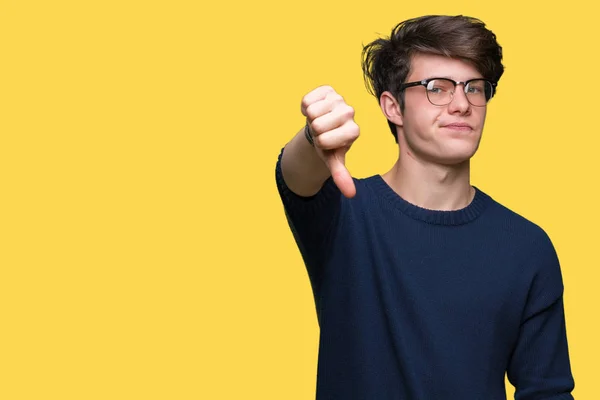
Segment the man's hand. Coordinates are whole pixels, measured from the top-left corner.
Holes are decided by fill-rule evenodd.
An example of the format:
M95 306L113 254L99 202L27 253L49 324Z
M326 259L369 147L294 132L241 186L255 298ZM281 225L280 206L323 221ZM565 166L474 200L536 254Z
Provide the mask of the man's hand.
M346 103L342 97L331 86L322 86L315 89L303 97L301 107L302 114L306 116L309 129L314 139L315 149L319 157L323 160L330 172L336 185L345 197L351 198L355 196L356 190L353 180L345 165L345 156L355 140L359 137L359 128L354 119L354 109Z

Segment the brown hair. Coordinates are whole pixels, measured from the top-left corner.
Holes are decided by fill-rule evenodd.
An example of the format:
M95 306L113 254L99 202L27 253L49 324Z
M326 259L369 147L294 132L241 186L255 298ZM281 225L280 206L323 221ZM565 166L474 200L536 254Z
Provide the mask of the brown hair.
M402 112L404 108L404 94L398 90L409 74L411 57L415 53L427 53L462 59L472 64L485 78L498 82L504 71L502 63L502 48L496 40L495 34L487 28L481 20L461 15L452 16L428 15L401 22L395 26L388 38L379 38L363 47L362 56L362 68L367 90L379 100L383 91L390 91L399 102ZM398 141L395 124L388 122L396 141Z

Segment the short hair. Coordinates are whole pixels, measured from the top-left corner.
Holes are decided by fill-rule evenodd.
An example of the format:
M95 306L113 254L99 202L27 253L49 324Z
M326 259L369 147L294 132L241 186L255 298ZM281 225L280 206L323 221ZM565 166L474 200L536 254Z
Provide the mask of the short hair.
M463 60L471 64L487 79L498 82L504 71L502 63L502 47L498 44L495 34L479 19L466 16L428 15L402 21L394 27L389 37L377 39L362 48L362 69L368 92L375 96L379 102L382 93L389 90L399 102L401 111L404 111L404 94L399 89L409 75L411 58L416 53L434 54ZM398 141L395 124L388 120L389 127L397 143Z

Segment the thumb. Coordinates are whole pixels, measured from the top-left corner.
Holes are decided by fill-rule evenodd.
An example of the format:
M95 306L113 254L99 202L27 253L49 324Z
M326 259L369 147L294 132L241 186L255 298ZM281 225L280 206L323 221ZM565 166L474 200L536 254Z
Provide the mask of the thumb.
M330 171L335 184L340 190L345 197L350 198L356 196L356 189L352 178L344 163L345 154L335 151L327 156L326 163Z

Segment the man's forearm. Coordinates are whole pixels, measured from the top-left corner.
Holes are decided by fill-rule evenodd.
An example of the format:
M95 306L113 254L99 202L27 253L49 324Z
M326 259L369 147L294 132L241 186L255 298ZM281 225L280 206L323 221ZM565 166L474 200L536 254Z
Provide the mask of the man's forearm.
M302 128L285 147L281 161L282 174L286 184L296 195L307 197L316 194L321 188L326 180L331 174L325 164L317 154L316 150L307 140L304 133L304 128Z

